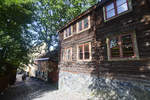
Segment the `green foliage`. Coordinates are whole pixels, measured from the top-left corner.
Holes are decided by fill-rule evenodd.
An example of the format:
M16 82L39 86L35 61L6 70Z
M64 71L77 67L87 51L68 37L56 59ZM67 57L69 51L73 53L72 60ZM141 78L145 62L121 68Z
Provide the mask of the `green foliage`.
M9 67L17 67L22 63L27 63L29 59L27 55L30 50L31 45L32 46L31 42L32 38L32 34L28 31L29 28L28 23L29 25L32 21L32 10L33 12L32 2L28 0L23 0L25 1L19 0L1 0L0 3L0 49L1 47L0 54L0 71L7 68L3 68L9 65ZM3 62L5 63L2 63Z
M59 29L70 20L78 15L82 12L86 10L88 8L93 5L98 1L96 0L39 0L39 1L34 4L34 5L36 8L35 12L34 13L34 23L32 23L31 29L36 33L38 34L37 37L38 38L37 44L44 42L47 44L47 51L49 51L51 47L57 46L55 45L58 44L58 35L57 33L58 29Z

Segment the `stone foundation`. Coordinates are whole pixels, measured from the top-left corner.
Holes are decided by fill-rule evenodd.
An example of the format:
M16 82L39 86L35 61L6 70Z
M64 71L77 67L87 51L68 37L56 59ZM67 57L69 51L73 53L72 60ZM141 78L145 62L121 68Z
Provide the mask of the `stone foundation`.
M93 96L98 98L98 100L150 100L150 82L142 82L128 81L124 81L113 79L113 80L108 78L104 78L104 77L99 78L93 75L83 74L82 73L78 74L69 72L60 71L59 76L59 89L66 92L71 92L80 93L84 95Z

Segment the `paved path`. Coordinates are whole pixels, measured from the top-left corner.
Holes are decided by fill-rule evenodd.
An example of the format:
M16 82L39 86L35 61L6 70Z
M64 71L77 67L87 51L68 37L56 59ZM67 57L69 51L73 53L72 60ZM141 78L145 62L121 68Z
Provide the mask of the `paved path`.
M70 94L62 92L61 92L57 89L57 85L55 84L49 84L42 81L31 78L28 78L24 83L21 79L21 75L19 75L18 74L16 84L14 86L8 87L10 88L6 90L3 94L4 95L0 95L0 100L88 100L87 98L82 96L78 94L71 94L70 92Z

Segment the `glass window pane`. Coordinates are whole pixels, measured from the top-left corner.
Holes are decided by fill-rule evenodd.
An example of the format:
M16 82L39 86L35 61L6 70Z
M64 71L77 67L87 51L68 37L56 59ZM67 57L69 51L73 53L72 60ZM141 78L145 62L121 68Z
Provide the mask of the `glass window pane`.
M73 27L73 32L76 32L76 24L74 24Z
M133 48L132 39L131 35L124 35L126 36L122 36L122 42L123 56L126 57L130 57L134 56L134 52Z
M87 45L84 45L84 51L89 52L89 44L85 44Z
M107 18L111 18L111 17L115 16L115 10L114 9L107 12Z
M67 38L68 36L68 32L66 28L65 32L66 31L65 33Z
M88 28L88 18L87 18L85 19L84 20L84 28Z
M123 12L128 10L128 8L127 3L126 3L122 5L117 8L117 13L119 14Z
M110 48L118 47L119 46L118 43L118 38L114 37L116 38L112 38L110 41Z
M79 59L82 60L83 58L83 53L80 53L79 55Z
M120 51L118 42L118 38L114 37L116 38L112 38L110 41L110 45L111 57L120 57Z
M79 46L79 58L80 60L83 59L83 46Z
M85 59L89 59L90 56L88 55L90 55L89 52L85 52Z
M89 50L89 44L85 44L87 45L84 45L84 51L85 59L89 59L90 55Z
M126 0L116 0L117 7L118 6L119 6L127 2Z
M71 34L71 27L69 27L69 37Z
M112 3L106 6L106 10L108 11L112 9L114 9L114 3Z
M70 49L68 49L68 60L70 60Z
M83 30L82 29L82 21L80 21L79 24L79 31Z

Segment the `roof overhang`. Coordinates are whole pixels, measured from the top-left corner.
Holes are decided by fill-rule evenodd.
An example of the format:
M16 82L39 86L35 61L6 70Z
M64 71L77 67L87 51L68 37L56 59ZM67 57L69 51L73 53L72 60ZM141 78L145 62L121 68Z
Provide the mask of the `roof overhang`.
M70 21L65 25L57 31L59 33L65 29L66 28L70 26L68 25L70 25L84 16L88 14L98 7L104 4L109 1L112 1L110 0L101 0L101 1L91 7L82 13L81 14Z

